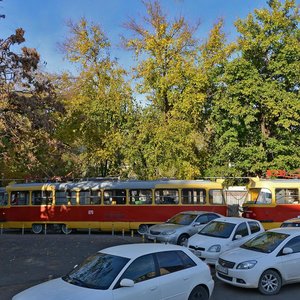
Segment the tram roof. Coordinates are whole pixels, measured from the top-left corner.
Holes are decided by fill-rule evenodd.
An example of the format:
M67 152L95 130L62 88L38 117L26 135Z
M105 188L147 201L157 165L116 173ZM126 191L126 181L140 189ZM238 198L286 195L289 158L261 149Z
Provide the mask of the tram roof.
M29 189L45 189L53 187L57 190L76 190L80 189L84 190L91 189L139 189L149 189L156 188L161 186L165 186L176 187L192 185L221 184L213 181L207 180L176 180L171 179L167 180L153 180L149 181L135 180L120 180L95 181L82 181L76 182L50 183L17 183L9 185L8 188L10 190L18 189L16 190Z

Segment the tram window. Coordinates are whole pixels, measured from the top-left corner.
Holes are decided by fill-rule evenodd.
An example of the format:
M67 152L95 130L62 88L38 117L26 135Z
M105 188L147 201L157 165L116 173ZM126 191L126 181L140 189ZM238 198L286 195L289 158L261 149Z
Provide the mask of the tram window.
M258 189L257 193L257 197L255 203L258 204L271 204L272 200L272 194L270 190L265 188L261 188L263 189Z
M123 190L120 189L116 190L105 190L103 196L104 194L104 204L109 205L121 205L126 204L126 190Z
M28 205L29 203L29 191L15 191L11 192L11 205Z
M100 204L101 202L101 191L97 190L92 190L90 193L90 204Z
M32 194L32 205L51 205L53 200L52 191L33 191Z
M8 203L8 194L5 192L0 192L0 206L6 206Z
M209 202L210 204L221 205L225 203L223 195L222 190L209 190Z
M299 204L299 196L298 189L289 189L277 188L279 189L275 189L275 195L276 203L279 204Z
M76 193L77 192L68 190L69 191L56 191L56 205L76 205Z
M182 203L185 204L205 204L206 202L206 193L205 189L182 189Z
M129 203L133 205L139 205L152 204L152 191L150 190L146 190L140 189L142 190L130 190L129 193Z
M80 205L89 205L100 204L100 198L101 200L100 191L83 190L79 192L79 201Z
M155 191L155 203L158 204L178 204L179 200L179 194L178 190L172 189L158 189L156 190Z

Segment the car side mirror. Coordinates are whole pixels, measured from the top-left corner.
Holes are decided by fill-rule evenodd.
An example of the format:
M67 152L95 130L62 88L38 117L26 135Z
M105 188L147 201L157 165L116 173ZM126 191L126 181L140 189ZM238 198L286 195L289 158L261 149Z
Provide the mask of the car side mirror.
M239 234L235 236L234 239L237 240L241 239L242 237L242 235L239 235Z
M292 248L288 247L284 247L286 248L283 248L282 253L285 255L290 254L294 252Z
M130 279L125 278L121 280L120 285L122 287L133 287L134 285L134 281Z

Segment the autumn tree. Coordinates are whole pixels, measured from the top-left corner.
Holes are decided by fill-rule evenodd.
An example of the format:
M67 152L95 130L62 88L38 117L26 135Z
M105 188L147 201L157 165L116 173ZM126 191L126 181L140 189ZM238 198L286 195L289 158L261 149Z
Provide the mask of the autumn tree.
M98 25L88 23L83 17L78 23L69 22L70 35L63 46L67 58L78 66L79 74L75 77L65 75L64 86L64 92L62 96L68 112L62 122L59 135L64 142L69 145L74 155L68 157L73 163L74 173L78 176L95 176L122 175L126 170L123 151L127 129L131 121L132 111L134 107L129 84L124 80L125 72L118 64L116 60L110 59L110 43L103 31Z
M227 175L263 175L268 168L291 169L299 167L300 163L300 110L299 91L300 73L299 12L294 0L287 0L283 2L276 0L269 0L268 8L257 9L244 20L238 20L235 24L239 34L236 44L236 51L224 68L224 73L219 76L218 83L218 96L214 98L213 109L214 132L212 142L212 157L209 170L210 174Z
M63 107L57 102L52 84L45 75L40 72L39 67L40 57L36 50L31 48L23 47L20 53L17 52L18 46L25 41L23 29L19 28L12 35L5 39L0 39L0 130L1 134L0 143L0 163L2 176L6 178L16 178L28 176L32 177L36 176L43 177L53 176L57 167L56 163L59 161L61 144L52 136L55 130L56 118L59 113L63 111Z
M194 37L197 26L191 27L183 17L170 21L164 13L158 1L154 2L144 2L147 13L141 24L136 20L131 19L125 26L132 33L132 37L124 40L125 47L134 52L137 62L134 68L134 77L137 81L137 92L145 97L145 106L142 114L132 134L132 142L127 148L130 154L126 156L131 160L130 166L136 166L135 172L140 174L143 178L171 177L186 178L193 178L198 176L201 163L199 156L203 140L201 133L197 129L199 111L203 108L203 97L192 88L196 72L195 65L197 42Z

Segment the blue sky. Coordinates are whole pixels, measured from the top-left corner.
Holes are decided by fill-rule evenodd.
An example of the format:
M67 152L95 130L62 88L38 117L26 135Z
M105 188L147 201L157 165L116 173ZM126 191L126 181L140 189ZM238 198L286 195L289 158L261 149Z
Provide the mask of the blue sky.
M100 25L112 43L112 57L118 57L119 63L125 67L132 66L131 53L119 47L121 35L129 35L122 26L130 17L139 20L146 12L141 0L3 0L0 4L0 14L6 14L6 19L0 19L0 38L5 38L14 32L15 28L22 27L25 31L25 35L26 41L24 45L37 49L41 56L41 60L47 62L46 69L50 72L58 73L62 71L74 71L74 67L63 59L63 55L58 48L58 44L64 41L68 33L66 23L69 19L75 22L84 17L88 20ZM225 19L225 31L229 39L234 39L237 35L233 23L239 18L244 18L256 8L267 7L266 0L161 0L160 2L164 11L171 20L181 15L185 17L191 24L195 24L200 20L200 26L197 33L198 39L205 40L214 23L220 18Z

